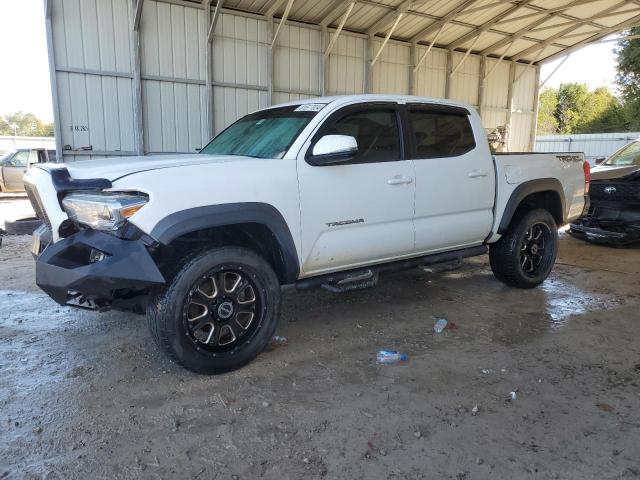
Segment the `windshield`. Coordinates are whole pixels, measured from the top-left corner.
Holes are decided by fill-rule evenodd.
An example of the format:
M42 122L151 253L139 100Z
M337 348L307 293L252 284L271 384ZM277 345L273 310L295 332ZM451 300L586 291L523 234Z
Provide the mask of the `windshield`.
M324 105L320 104L303 105L277 108L261 111L245 116L227 128L199 152L203 154L234 155L262 158L279 159L283 157L303 129Z
M604 165L623 166L640 166L640 141L634 141L616 152L603 163Z

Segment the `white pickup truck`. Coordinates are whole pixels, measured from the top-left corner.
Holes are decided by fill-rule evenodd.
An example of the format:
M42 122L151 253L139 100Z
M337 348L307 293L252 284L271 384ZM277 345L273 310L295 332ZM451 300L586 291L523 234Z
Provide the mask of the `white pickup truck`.
M35 165L24 181L33 207L45 223L33 236L37 284L59 303L100 310L111 308L146 312L151 331L158 345L185 368L202 373L216 373L238 368L253 359L272 338L280 313L281 286L295 284L299 289L320 286L338 292L375 285L379 272L421 266L488 253L495 277L509 285L531 289L545 280L555 263L558 241L557 227L580 217L588 203L589 166L581 154L513 154L491 155L478 113L472 107L452 101L405 96L358 95L309 99L276 106L247 115L223 131L197 154L117 158L62 164Z

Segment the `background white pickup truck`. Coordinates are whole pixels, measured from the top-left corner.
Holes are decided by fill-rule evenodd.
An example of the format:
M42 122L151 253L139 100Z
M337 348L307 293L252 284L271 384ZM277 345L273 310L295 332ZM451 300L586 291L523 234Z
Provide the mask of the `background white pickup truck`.
M470 106L450 101L413 97L367 95L319 98L276 106L246 116L227 128L198 154L100 160L33 168L25 180L27 193L46 225L34 234L37 283L59 303L97 309L146 309L151 330L158 344L176 361L196 372L215 373L243 366L262 350L275 330L280 308L280 284L295 284L300 288L322 286L334 292L375 285L379 272L441 262L487 253L496 278L523 289L539 285L549 274L555 261L558 240L557 227L579 217L588 203L589 166L581 154L491 154L478 113Z

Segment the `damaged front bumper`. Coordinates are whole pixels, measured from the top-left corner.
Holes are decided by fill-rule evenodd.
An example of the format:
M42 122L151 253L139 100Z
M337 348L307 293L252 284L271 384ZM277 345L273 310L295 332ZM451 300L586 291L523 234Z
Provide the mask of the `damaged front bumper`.
M140 240L125 240L109 234L93 230L82 230L74 234L44 247L40 254L43 243L41 239L34 237L34 254L38 254L36 262L36 284L59 304L102 310L112 308L127 310L135 310L143 306L141 301L151 286L165 283L165 279L156 265L145 244ZM36 236L47 236L45 231L35 231Z
M594 243L621 246L630 244L640 242L640 222L636 223L630 223L618 220L606 219L601 219L595 216L587 216L582 218L575 223L571 223L570 228L570 233L574 236L588 240Z

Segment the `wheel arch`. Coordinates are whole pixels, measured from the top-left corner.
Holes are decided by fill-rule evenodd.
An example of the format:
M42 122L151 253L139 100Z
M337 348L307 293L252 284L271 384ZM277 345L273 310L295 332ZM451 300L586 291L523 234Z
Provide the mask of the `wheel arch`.
M506 205L501 219L499 224L497 233L504 234L508 228L517 211L525 209L530 210L536 208L543 208L549 211L554 218L557 225L561 225L567 222L566 211L566 202L563 187L559 180L552 178L545 178L525 182L517 186L512 193Z
M273 256L271 260L281 283L286 284L295 282L299 275L299 264L296 247L290 230L282 214L272 205L256 202L245 202L196 207L175 212L162 219L151 231L150 236L165 246L169 246L177 240L189 235L208 234L218 232L225 232L232 236L240 232L253 240L254 245L262 248L269 249Z

